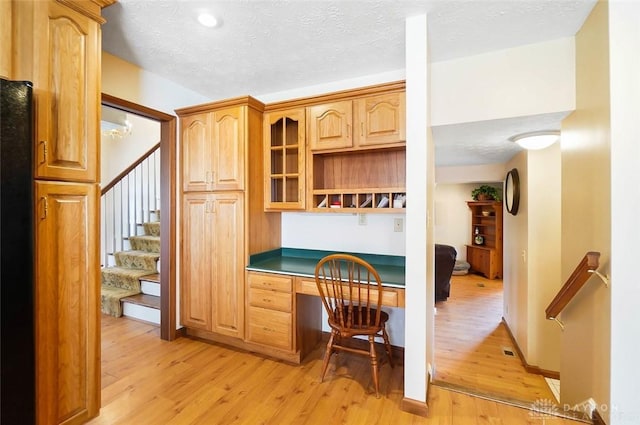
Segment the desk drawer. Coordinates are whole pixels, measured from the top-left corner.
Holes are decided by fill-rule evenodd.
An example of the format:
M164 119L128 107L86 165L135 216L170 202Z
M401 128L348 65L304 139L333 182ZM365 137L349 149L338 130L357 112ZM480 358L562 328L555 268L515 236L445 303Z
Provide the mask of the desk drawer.
M249 307L249 313L247 335L247 339L252 342L289 350L292 348L292 314L288 313L255 307Z
M292 293L280 292L272 290L259 289L254 287L249 287L249 306L259 307L287 312L291 312L292 306Z
M296 291L298 293L319 296L319 294L315 280L298 279ZM398 307L398 293L392 289L387 290L383 290L382 299L382 306ZM376 299L378 295L377 289L371 291L372 298Z
M250 272L248 275L249 287L254 288L273 290L292 293L292 279L293 278L279 275L273 275Z

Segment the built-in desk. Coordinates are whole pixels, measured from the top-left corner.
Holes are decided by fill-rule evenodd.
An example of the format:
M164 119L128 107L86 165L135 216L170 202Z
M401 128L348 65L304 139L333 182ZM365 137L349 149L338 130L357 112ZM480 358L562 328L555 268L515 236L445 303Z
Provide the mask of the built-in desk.
M320 259L336 251L330 251L281 248L251 256L247 269L246 308L246 343L253 345L252 350L298 363L313 349L321 339L322 321L322 308L315 280L315 266ZM358 256L371 264L379 274L384 288L382 305L392 307L405 307L405 258L400 256L348 253Z

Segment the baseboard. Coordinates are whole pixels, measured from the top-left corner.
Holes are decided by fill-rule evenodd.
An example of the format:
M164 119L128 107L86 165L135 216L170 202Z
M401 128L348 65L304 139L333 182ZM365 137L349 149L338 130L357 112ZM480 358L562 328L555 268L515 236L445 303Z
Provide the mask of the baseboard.
M428 405L426 402L422 402L404 397L401 401L401 410L416 415L424 417L428 417Z
M184 337L188 336L187 335L187 332L185 327L181 327L175 330L175 338Z
M502 317L502 321L506 329L514 347L520 359L523 366L528 373L537 374L548 378L555 379L560 379L560 372L543 369L537 366L531 365L528 364L509 326L504 317Z

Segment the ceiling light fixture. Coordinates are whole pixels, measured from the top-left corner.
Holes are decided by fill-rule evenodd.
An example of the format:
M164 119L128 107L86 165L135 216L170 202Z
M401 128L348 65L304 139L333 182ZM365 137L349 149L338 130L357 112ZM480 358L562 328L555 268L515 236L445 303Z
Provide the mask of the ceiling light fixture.
M544 130L542 131L538 131L523 133L510 137L509 140L516 143L526 150L536 150L543 149L553 144L560 139L560 131L556 130Z
M210 27L210 28L214 27L218 24L218 20L212 15L208 13L200 13L197 18L200 24L206 27Z

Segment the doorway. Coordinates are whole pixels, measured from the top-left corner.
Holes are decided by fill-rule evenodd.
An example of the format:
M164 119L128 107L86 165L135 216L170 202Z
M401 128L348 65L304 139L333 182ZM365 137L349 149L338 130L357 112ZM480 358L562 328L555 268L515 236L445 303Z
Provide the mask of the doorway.
M163 340L172 340L176 338L176 267L175 263L176 253L176 226L175 222L176 206L176 141L176 117L114 96L103 93L101 100L102 105L123 111L159 122L160 126L161 173L160 178L160 208L162 212L160 218L160 234L162 234L160 252L160 335Z

